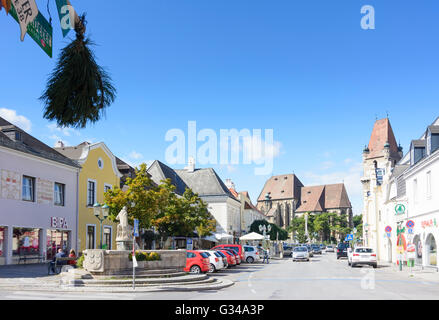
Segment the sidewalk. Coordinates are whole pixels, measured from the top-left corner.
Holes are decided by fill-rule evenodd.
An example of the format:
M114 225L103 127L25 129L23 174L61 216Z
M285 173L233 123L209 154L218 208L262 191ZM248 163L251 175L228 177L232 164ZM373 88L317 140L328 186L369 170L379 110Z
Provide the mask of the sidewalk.
M393 263L383 262L378 262L379 269L384 267L383 272L387 272L395 274L403 277L409 279L415 279L435 282L439 282L439 273L436 268L430 267L426 267L422 268L421 266L416 266L412 268L403 265L401 272L399 266Z

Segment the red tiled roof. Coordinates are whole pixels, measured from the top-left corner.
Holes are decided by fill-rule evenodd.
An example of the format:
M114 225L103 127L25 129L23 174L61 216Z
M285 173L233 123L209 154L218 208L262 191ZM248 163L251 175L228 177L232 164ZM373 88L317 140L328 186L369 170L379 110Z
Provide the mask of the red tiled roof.
M369 153L367 159L377 158L383 156L384 145L388 142L390 146L390 156L397 158L401 158L398 154L398 148L397 144L389 119L385 118L376 121L374 125L368 147Z
M303 187L303 185L295 174L285 174L271 177L265 184L264 187L257 200L259 202L265 200L265 194L269 193L271 200L288 199L300 199L300 187Z

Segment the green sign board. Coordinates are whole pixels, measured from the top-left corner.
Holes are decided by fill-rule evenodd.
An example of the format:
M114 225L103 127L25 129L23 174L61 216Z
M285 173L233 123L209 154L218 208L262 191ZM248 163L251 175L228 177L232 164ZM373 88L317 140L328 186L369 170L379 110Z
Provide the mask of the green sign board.
M72 28L71 25L74 21L70 21L71 17L70 12L71 9L72 11L74 7L68 6L67 0L56 0L56 3L62 31L63 35L63 37L67 37L66 36Z
M27 32L30 36L43 50L50 57L52 57L53 47L52 48L53 29L49 22L45 18L41 13L38 13L37 17L29 24L27 28ZM13 5L12 4L10 12L11 16L18 22L18 18L17 13Z
M405 206L402 204L397 204L395 207L395 211L397 215L404 214L406 210Z

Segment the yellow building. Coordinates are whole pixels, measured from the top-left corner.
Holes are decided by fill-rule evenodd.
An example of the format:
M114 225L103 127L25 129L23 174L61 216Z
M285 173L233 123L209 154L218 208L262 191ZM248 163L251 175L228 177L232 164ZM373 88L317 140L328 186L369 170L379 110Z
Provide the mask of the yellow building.
M78 206L79 216L77 229L78 231L78 250L81 252L86 249L95 249L100 248L102 238L102 248L111 249L116 249L116 229L117 224L106 219L101 223L94 213L93 206L97 203L104 206L104 192L108 190L120 185L120 179L122 176L117 167L116 158L103 142L95 143L91 144L87 142L83 142L77 146L71 147L66 147L61 143L54 149L67 157L77 161L82 167L79 177ZM101 212L100 219L104 218ZM101 227L103 232L101 237Z

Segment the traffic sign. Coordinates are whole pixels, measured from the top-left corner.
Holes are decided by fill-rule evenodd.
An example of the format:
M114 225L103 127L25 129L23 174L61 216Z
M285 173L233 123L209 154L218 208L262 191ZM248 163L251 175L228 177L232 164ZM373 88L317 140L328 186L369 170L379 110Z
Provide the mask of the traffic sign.
M397 215L404 214L406 210L405 206L402 204L397 204L395 207L395 211Z
M406 226L410 229L414 227L414 222L412 220L408 220L406 224Z
M410 228L406 231L408 231L408 234L413 234L414 233L412 228Z
M389 237L391 237L391 233L387 233L387 237L391 238Z
M138 219L134 219L134 237L139 237L139 221Z
M39 12L33 21L27 25L27 32L30 36L43 50L50 57L52 57L53 46L52 48L53 29L51 25L40 12ZM10 12L12 17L18 22L19 22L18 16L14 6L12 4Z
M389 226L386 226L385 230L388 234L389 233L392 231L392 228Z
M352 241L353 239L353 234L347 234L345 238L345 241Z

